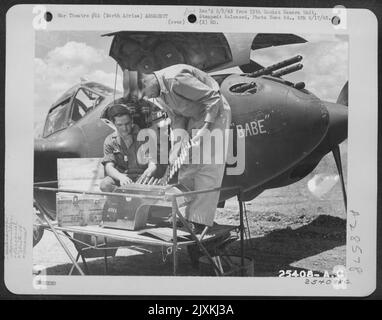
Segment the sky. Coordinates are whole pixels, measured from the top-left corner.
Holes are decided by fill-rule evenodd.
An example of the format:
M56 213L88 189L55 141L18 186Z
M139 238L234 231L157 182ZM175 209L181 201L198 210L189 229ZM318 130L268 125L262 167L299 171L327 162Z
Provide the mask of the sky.
M116 62L108 55L112 37L101 37L109 31L102 32L86 31L36 31L35 60L34 124L36 135L40 132L47 113L50 107L67 89L80 82L82 78L102 83L113 88L116 79L116 89L122 91L122 72L120 68L116 68ZM348 46L347 39L342 37L325 35L301 35L300 36L308 40L307 43L276 47L252 51L251 58L262 65L267 66L292 57L298 54L302 55L304 69L283 77L293 82L305 81L307 89L317 95L320 99L335 102L342 87L348 79Z

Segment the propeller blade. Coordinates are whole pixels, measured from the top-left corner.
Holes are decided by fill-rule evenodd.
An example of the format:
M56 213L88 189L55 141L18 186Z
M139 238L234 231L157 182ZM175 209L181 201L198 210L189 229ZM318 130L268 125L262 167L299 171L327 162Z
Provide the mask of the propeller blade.
M347 106L348 106L348 82L346 82L341 91L336 102L337 104L341 104Z
M332 150L333 155L335 160L338 172L341 180L341 184L344 201L345 209L347 212L347 198L344 180L343 175L342 165L341 160L340 150L339 145L336 145Z

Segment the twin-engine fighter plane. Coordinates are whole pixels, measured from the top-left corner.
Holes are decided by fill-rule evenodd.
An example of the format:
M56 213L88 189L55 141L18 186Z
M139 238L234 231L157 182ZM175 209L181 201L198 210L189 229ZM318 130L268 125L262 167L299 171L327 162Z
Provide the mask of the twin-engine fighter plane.
M232 112L232 122L231 127L238 135L245 135L245 169L241 175L224 175L223 187L241 186L242 190L241 198L245 201L251 200L265 190L289 185L307 176L329 152L333 153L341 179L343 193L346 208L346 196L339 149L339 144L347 138L347 83L343 88L336 103L323 101L306 89L303 82L294 83L284 80L281 76L301 69L301 56L289 57L285 60L265 68L250 59L250 52L261 48L307 42L303 38L290 34L243 34L122 31L105 35L114 37L110 49L110 56L117 61L123 72L130 71L138 71L148 73L176 64L182 63L194 66L211 74L219 84L221 92L229 102ZM116 101L121 102L129 98L129 87L124 78L124 92L118 92L101 84L93 82L83 82L68 90L49 110L41 138L35 140L34 167L34 182L57 181L57 158L94 157L103 157L103 139L113 131L103 117L108 106ZM151 126L159 119L157 110L150 105L143 107L129 103L134 113L134 121L142 128ZM35 195L40 203L44 205L51 218L55 218L55 194L51 192L35 191ZM223 70L232 67L239 67L243 73L214 74L213 72ZM235 194L226 192L220 195L221 204Z

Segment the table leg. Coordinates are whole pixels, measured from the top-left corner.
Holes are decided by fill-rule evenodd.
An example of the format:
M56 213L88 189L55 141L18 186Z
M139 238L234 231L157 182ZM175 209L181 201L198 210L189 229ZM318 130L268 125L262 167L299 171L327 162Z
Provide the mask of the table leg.
M107 254L107 250L104 250L104 258L105 272L104 270L106 276L108 273L108 267Z
M73 271L75 267L72 263L72 266L69 272L69 276L70 274L71 276ZM77 262L80 256L81 256L79 252L77 254L76 260Z
M172 212L173 232L173 275L176 276L177 268L177 216L178 208L177 203L175 197L172 201Z
M215 270L215 271L220 277L222 274L222 273L209 253L205 247L201 242L196 236L194 232L192 231L184 217L182 216L177 207L176 208L176 213L178 216L183 225L184 225L190 234L193 239L202 251L206 256L209 261L212 265Z
M82 255L82 251L81 249L81 253L80 253L83 264L85 268L85 272L86 274L90 274L88 266L85 258L83 254Z
M105 275L109 274L108 273L108 266L107 255L107 251L105 248L104 253L104 259L105 271ZM107 239L105 236L104 241L106 248L107 246Z
M239 207L240 223L240 241L241 259L241 275L244 276L244 228L243 209L243 203L240 198L240 196L238 196Z
M62 240L55 229L51 223L50 224L49 218L47 218L43 208L40 205L37 201L34 201L34 203L39 210L43 217L45 221L46 222L60 244L70 259L77 269L81 275L85 275L81 268L80 268L78 264L63 241Z

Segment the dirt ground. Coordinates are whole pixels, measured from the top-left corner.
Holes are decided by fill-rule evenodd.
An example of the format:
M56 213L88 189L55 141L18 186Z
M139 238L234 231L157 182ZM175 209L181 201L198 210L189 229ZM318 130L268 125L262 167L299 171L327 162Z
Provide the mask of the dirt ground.
M246 202L246 220L245 255L253 259L254 267L254 276L279 276L281 270L312 270L322 273L326 271L331 272L335 265L345 265L346 257L346 216L340 184L336 184L330 192L320 199L314 196L307 188L307 183L315 173L326 173L331 174L335 172L335 166L331 156L327 156L314 172L299 182L286 187L266 191L250 202ZM160 248L147 248L151 251L144 252L123 248L118 250L115 257L108 258L108 275L172 275L172 259ZM34 264L46 266L48 274L64 275L68 273L71 267L71 262L50 231L45 233L41 241L34 249ZM220 224L239 225L238 205L236 199L230 199L226 204L224 209L217 209L216 222ZM200 269L193 268L186 250L182 249L179 256L179 276L195 276L200 275ZM103 257L88 259L89 275L101 275L105 273ZM238 239L227 247L228 254L240 255L240 244ZM77 253L69 240L64 239L73 254Z

